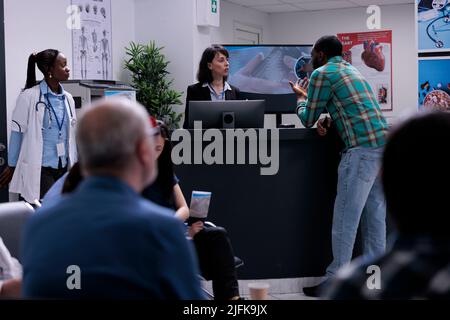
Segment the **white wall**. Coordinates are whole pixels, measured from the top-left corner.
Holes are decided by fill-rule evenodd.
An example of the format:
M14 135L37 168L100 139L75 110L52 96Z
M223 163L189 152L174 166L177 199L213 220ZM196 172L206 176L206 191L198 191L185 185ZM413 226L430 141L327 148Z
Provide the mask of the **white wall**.
M221 19L219 28L212 28L211 33L211 41L215 43L224 44L230 44L234 43L234 23L236 22L258 28L262 28L262 43L270 43L271 39L271 34L270 15L266 13L256 10L240 6L230 2L222 1L221 4Z
M67 29L66 22L68 15L65 10L70 4L71 0L4 0L5 29L6 90L7 94L7 120L9 133L11 115L15 105L16 98L25 84L28 56L33 52L51 48L57 49L64 53L68 59L69 66L72 66L72 55L71 51L72 43L71 30ZM123 69L123 63L125 52L124 47L135 38L134 11L134 0L111 0L112 9L113 61L114 80L128 81L128 75ZM36 75L39 80L42 75L36 69Z
M400 5L381 6L381 15L382 29L393 30L393 107L394 111L385 113L390 123L395 122L396 118L417 110L417 83L418 79L417 56L415 45L414 4ZM270 27L272 40L277 43L294 44L313 43L320 37L327 34L367 31L366 25L367 15L364 8L354 8L325 11L270 14ZM289 117L290 122L298 123L296 117Z
M169 78L174 79L174 90L185 92L187 85L192 83L194 79L194 40L199 41L194 35L195 0L174 0L170 1L152 0L135 0L135 10L136 42L144 44L154 40L159 47L164 46L163 52L169 61L168 69L170 73ZM177 106L173 109L179 112L184 112L184 106ZM184 102L184 95L181 100Z

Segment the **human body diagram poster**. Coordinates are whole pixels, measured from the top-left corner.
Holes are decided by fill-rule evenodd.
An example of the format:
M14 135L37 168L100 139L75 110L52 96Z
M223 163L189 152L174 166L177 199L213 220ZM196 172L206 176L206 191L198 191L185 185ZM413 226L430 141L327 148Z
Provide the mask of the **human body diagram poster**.
M359 70L369 83L377 99L382 111L393 111L392 94L392 31L387 31L362 32L358 33L343 33L337 35L343 45L343 52L344 59L350 63Z
M111 11L111 0L72 0L72 4L78 7L81 23L79 29L73 29L72 34L73 74L75 79L108 80L112 78L112 60Z

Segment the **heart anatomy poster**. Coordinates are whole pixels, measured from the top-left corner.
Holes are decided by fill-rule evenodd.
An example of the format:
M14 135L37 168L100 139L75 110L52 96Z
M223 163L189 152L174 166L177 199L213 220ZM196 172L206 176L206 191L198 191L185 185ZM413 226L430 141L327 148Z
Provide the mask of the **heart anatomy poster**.
M343 56L346 61L350 63L359 70L369 83L382 111L393 111L392 94L392 30L365 32L351 33L342 33L337 35L343 45Z

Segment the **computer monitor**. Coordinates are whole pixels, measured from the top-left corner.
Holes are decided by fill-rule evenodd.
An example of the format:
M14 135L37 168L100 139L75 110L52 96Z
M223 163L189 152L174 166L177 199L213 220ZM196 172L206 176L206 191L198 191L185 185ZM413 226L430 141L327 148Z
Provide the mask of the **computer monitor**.
M194 127L194 121L202 121L202 129L217 128L263 128L264 126L265 100L225 100L223 101L189 101L189 111L188 128L193 129Z

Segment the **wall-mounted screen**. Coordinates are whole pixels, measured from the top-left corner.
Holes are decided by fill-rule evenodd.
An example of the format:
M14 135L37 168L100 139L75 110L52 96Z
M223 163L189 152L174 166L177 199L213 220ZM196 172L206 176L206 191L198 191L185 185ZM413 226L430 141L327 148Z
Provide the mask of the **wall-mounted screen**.
M296 98L289 84L289 81L295 81L310 75L313 70L311 64L311 55L312 45L223 45L230 53L229 60L230 64L229 79L229 83L239 88L242 94L240 98L247 99L266 99L266 113L291 113L295 111L296 105Z

